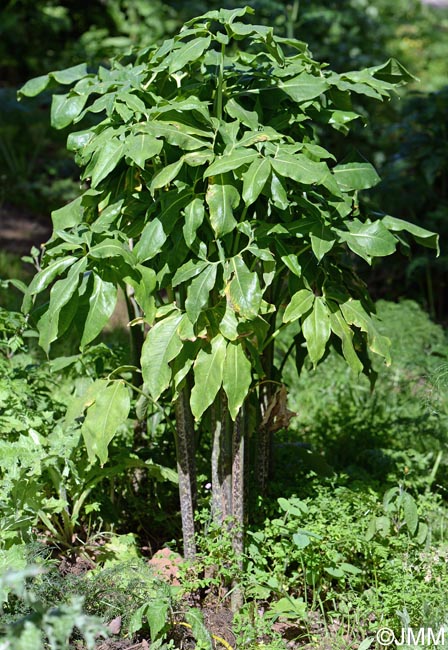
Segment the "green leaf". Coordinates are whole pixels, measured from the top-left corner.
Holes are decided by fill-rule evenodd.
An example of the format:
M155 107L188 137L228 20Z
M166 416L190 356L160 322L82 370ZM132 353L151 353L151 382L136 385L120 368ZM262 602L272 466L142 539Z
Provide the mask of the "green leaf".
M323 356L325 352L325 348L331 332L330 324L329 311L322 298L316 296L312 311L309 315L303 322L302 327L303 334L305 338L308 352L314 367Z
M311 542L311 540L309 536L305 534L301 533L297 533L293 535L293 541L296 546L300 549L303 549L307 547Z
M226 353L227 342L219 333L205 349L201 349L194 364L194 386L191 393L191 400L190 400L192 412L197 421L205 411L213 402L221 386L223 377L223 370Z
M309 289L302 289L293 295L290 302L286 308L283 317L283 321L284 323L296 320L299 318L311 309L313 305L315 296Z
M200 135L206 139L203 140L195 134L190 133L190 128L179 122L169 123L161 119L159 120L153 120L147 123L142 130L157 138L164 138L168 143L180 148L183 151L195 151L202 150L207 147L210 147L213 136L213 132L200 131Z
M150 186L150 190L152 194L155 190L169 185L177 176L183 165L184 161L183 157L175 162L170 164L165 167L154 176L152 180Z
M146 224L141 234L139 241L134 250L135 253L139 262L145 262L155 257L161 250L168 236L164 229L163 225L159 218L154 217L150 222Z
M380 220L389 231L397 232L406 231L410 233L418 243L424 246L435 249L437 252L437 257L440 253L439 244L439 235L435 233L403 220L389 216L387 216Z
M208 35L207 37L200 37L193 39L187 43L183 44L181 48L175 50L173 54L173 60L170 64L169 70L170 74L182 69L186 65L199 59L210 44L211 39Z
M112 239L106 239L94 246L90 249L89 254L92 258L99 259L104 259L118 257L122 257L126 262L132 266L135 264L135 259L133 253L129 250L128 246L118 240Z
M339 309L338 309L330 314L330 323L332 331L341 339L343 355L351 369L356 373L362 372L363 366L356 352L352 341L353 337L353 333L343 317Z
M203 150L195 151L188 153L184 155L184 159L185 163L192 167L201 166L211 162L214 158L214 153L209 150L205 149Z
M350 249L370 264L373 257L381 257L390 255L396 250L397 240L379 220L372 223L363 223L357 219L350 222L346 222L349 232L338 230L336 231L342 241L346 242Z
M283 176L305 185L320 184L329 173L328 167L325 163L312 161L302 154L293 155L280 150L276 156L270 158L271 164L275 171L281 176Z
M82 349L89 343L96 338L108 321L112 314L115 308L117 300L117 289L114 283L105 281L100 276L95 273L93 277L93 289L89 299L89 311L85 323L80 345Z
M203 201L199 198L195 198L185 207L185 223L183 227L183 233L186 244L190 247L196 239L196 233L198 229L202 224L205 216L205 209Z
M251 149L242 148L244 149L234 149L231 153L215 158L214 162L208 167L204 173L204 178L219 175L229 171L238 169L244 165L249 164L255 159L259 157L259 153Z
M210 221L216 237L221 237L235 229L236 221L232 211L238 207L240 200L240 196L236 188L230 183L226 179L224 175L220 175L213 178L213 182L209 183L206 194L206 202L209 208Z
M148 388L149 392L154 400L158 400L160 396L169 385L171 378L171 369L169 364L179 353L182 348L182 342L178 333L178 329L184 315L175 312L174 314L158 322L149 330L142 348L141 363L143 379Z
M223 372L223 387L228 399L228 407L232 419L235 420L242 405L249 391L251 383L251 364L246 356L240 343L229 343L226 350L226 354Z
M154 270L138 263L135 268L141 277L137 280L133 277L125 277L124 281L133 287L136 301L142 310L147 321L151 323L155 313L155 299L153 294L156 287L156 274Z
M404 493L402 502L403 504L403 509L404 519L407 527L411 535L415 534L417 530L419 521L417 505L414 498L408 493Z
M338 184L344 191L351 190L361 190L371 188L378 184L381 180L373 166L369 163L351 162L350 163L337 165L332 170L336 178Z
M51 216L54 230L59 230L68 229L81 223L83 219L84 211L82 204L82 195L61 208L52 211Z
M282 182L278 176L272 171L271 182L271 186L270 188L272 201L275 206L276 207L281 210L286 210L289 205L287 194L284 186Z
M328 89L329 85L325 78L316 76L303 72L297 76L286 81L280 80L277 86L296 102L308 101L317 97Z
M310 236L312 250L318 261L320 262L325 255L332 249L336 241L334 234L329 228L322 227L319 234L311 233Z
M345 320L350 325L354 325L363 331L367 333L368 343L371 350L377 354L384 357L388 366L391 362L390 355L390 349L391 341L386 337L381 335L378 331L373 320L365 310L360 301L351 299L340 305L341 310Z
M191 199L191 189L180 192L176 189L169 192L162 193L161 198L161 204L157 212L157 217L152 219L145 226L133 251L139 262L143 262L147 261L159 253L168 237L172 232L182 214L183 208L188 204Z
M195 646L204 650L213 650L214 644L211 636L204 623L203 615L201 611L196 609L191 609L185 613L185 618L192 629L192 633L196 642Z
M234 119L238 119L242 124L249 127L253 131L257 131L259 124L258 114L254 111L247 110L240 105L233 97L225 104L225 110L230 117Z
M268 179L271 169L269 159L265 158L256 158L251 164L248 170L243 175L243 187L242 196L246 206L251 205L258 197L262 191Z
M62 258L58 258L48 266L35 275L28 288L28 292L31 296L37 294L44 290L56 277L63 273L64 270L72 266L77 261L77 257L72 256Z
M170 605L168 601L162 600L154 600L147 604L145 611L145 614L150 628L151 642L155 643L164 629L168 625L169 619L169 615Z
M125 150L125 144L116 138L112 138L107 141L94 153L89 169L91 176L91 187L94 188L113 171L123 157Z
M40 76L36 77L28 81L19 89L18 94L19 99L22 97L35 97L46 89L50 82L50 76L47 74Z
M185 304L186 312L192 324L195 324L203 308L207 305L210 292L215 285L217 269L217 264L208 264L202 272L195 278L193 280L188 288L187 297Z
M127 136L124 152L124 155L130 158L141 168L144 169L146 161L159 154L163 146L163 142L145 133Z
M38 322L39 338L39 343L44 350L48 353L51 343L58 338L59 328L59 321L62 308L69 303L79 284L79 276L85 269L87 265L87 258L80 258L71 268L66 278L57 281L53 286L50 292L50 300L47 310Z
M81 430L85 443L89 459L92 463L97 456L103 466L108 460L108 446L115 435L120 425L124 424L128 417L130 409L130 401L129 390L121 380L116 380L98 393L95 398L93 405L89 406Z
M58 83L64 85L70 85L87 75L87 65L83 63L62 70L50 73L50 76Z
M209 262L195 259L190 259L184 264L178 268L172 280L172 286L175 287L180 285L195 277L201 273L205 268L209 266Z
M62 129L66 127L74 121L82 111L87 100L87 95L69 94L62 95L53 95L51 109L51 125L57 129Z
M239 313L242 317L250 320L257 316L261 307L262 294L257 273L250 271L241 256L235 256L230 261L230 270L233 275L231 282L226 289L226 293L231 303L234 310Z
M238 333L237 329L238 325L238 320L232 307L230 303L226 301L226 308L222 319L219 324L219 329L222 335L227 339L231 341L235 341L238 337Z
M369 650L369 649L376 641L376 637L374 636L372 637L368 637L364 639L358 647L358 650Z

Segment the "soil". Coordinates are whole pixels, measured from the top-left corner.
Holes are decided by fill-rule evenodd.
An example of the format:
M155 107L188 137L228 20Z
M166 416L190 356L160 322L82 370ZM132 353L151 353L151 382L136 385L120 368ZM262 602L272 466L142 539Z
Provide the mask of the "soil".
M0 250L5 250L9 252L21 255L28 254L32 246L40 247L42 243L48 240L52 232L51 223L49 217L34 214L23 209L7 204L0 205Z

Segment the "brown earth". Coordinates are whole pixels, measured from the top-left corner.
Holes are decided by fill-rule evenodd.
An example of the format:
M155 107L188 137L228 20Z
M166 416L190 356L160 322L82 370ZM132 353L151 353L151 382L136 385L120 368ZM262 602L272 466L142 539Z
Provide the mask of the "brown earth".
M48 240L51 234L51 223L49 218L31 213L24 210L7 204L4 204L0 206L0 249L5 251L22 255L29 253L32 246L40 247L41 244Z

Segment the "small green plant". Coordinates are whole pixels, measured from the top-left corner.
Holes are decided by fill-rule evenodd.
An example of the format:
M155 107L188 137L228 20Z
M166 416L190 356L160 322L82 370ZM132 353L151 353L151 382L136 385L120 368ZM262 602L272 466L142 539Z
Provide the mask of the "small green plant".
M107 636L107 632L100 619L84 614L82 607L83 602L81 598L73 597L68 602L55 607L46 607L27 586L27 580L35 578L42 569L29 567L21 571L7 572L0 576L0 589L9 588L30 612L26 615L3 628L3 639L0 643L1 650L27 650L31 647L35 650L66 650L73 635L78 634L84 639L86 650L94 650L98 638Z
M394 533L398 534L404 527L410 536L415 536L417 543L424 544L428 534L428 525L423 521L419 520L418 508L416 500L400 486L389 489L385 494L383 500L383 504L384 514L371 518L366 535L366 539L369 540L377 533L385 538Z

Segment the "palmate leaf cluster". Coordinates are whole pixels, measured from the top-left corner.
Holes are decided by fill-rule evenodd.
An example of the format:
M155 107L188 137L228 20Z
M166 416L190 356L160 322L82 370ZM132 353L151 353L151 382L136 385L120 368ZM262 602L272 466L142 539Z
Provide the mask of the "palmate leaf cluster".
M33 79L22 88L21 96L34 96L51 87L69 86L66 93L53 95L52 124L60 129L79 123L88 127L69 134L68 145L81 169L85 190L75 201L53 213L54 232L43 253L42 268L29 286L23 308L30 310L37 295L49 291L49 304L37 324L45 351L75 323L80 332L82 349L95 339L115 309L118 286L130 286L149 331L143 346L141 361L144 384L155 401L170 387L175 396L188 376L192 376L191 409L198 420L223 386L232 418L236 417L254 379L264 377L263 351L279 329L295 321L298 357L307 353L314 366L324 357L328 345L334 343L355 372L363 370L365 346L389 360L388 342L375 328L368 293L352 269L356 255L370 264L374 258L392 254L411 235L424 245L437 248L435 234L388 216L366 217L358 208L357 193L378 183L377 172L368 162L349 159L339 163L315 136L316 127L348 132L351 122L359 118L350 101L353 93L383 101L409 74L395 61L361 71L337 74L314 60L304 42L274 36L272 28L245 23L250 8L210 12L185 24L177 36L142 52L132 62L116 61L92 74L82 65ZM125 387L119 383L123 405Z

